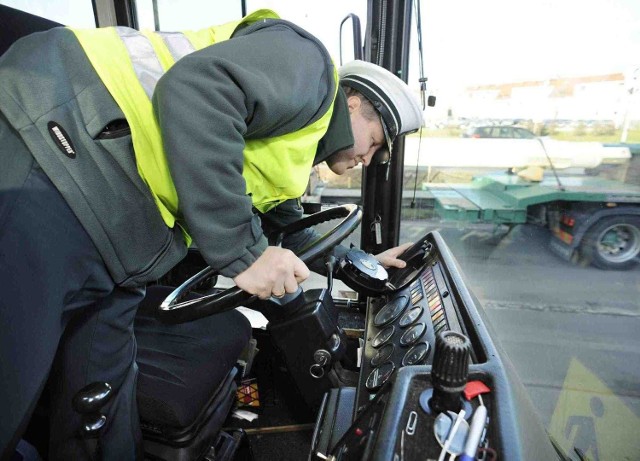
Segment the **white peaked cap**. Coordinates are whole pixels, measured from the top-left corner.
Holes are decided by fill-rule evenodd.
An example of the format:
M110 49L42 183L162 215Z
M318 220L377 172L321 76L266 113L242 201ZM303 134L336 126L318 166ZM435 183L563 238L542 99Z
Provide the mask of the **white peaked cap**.
M389 71L375 64L359 60L354 60L342 66L339 70L340 83L353 88L369 100L381 115L383 121L391 141L399 135L416 131L422 126L423 122L422 110L416 96L411 91L406 83Z

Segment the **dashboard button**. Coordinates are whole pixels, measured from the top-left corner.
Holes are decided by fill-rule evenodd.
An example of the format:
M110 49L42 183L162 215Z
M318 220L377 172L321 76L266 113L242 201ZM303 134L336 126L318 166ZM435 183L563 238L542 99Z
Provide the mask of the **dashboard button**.
M404 332L400 339L400 344L403 346L407 346L412 344L419 340L424 334L426 330L426 327L425 323L419 323L414 325Z
M389 323L393 321L400 316L405 309L408 304L408 297L404 295L399 297L392 300L383 307L376 315L374 319L374 326L381 326Z
M421 305L417 307L413 308L404 314L401 318L399 322L400 327L404 328L416 321L422 314L424 309Z
M376 390L382 386L389 378L392 374L395 369L394 362L388 361L371 371L371 372L367 378L365 385L368 390L372 391Z
M392 325L387 327L382 330L373 338L372 343L372 347L376 348L382 345L388 341L393 335L396 328Z
M402 360L402 366L415 365L423 363L428 356L430 351L430 344L423 342L417 344L408 351L405 355Z
M390 358L393 353L394 349L394 344L386 344L377 351L376 355L372 358L370 363L372 367L376 367Z

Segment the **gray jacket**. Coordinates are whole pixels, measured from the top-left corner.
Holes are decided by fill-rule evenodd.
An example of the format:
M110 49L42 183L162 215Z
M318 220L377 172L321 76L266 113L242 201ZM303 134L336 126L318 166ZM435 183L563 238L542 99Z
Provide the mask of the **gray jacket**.
M314 37L284 21L267 21L242 29L231 39L188 55L175 64L158 82L153 100L172 174L180 200L180 212L208 264L231 278L250 266L268 245L241 177L244 139L268 137L294 131L318 119L331 102L333 91L333 66L325 49ZM116 283L128 286L159 278L184 256L186 250L179 229L167 229L145 183L138 176L130 135L127 129L113 130L125 117L94 71L72 32L61 27L19 39L0 61L0 146L23 143L65 198L99 250ZM0 162L11 167L0 171L0 190L19 183L25 162L9 161L10 153L0 147ZM344 121L340 121L340 140L329 143L344 148L354 143L349 127L345 136ZM316 161L322 161L333 152L324 152Z

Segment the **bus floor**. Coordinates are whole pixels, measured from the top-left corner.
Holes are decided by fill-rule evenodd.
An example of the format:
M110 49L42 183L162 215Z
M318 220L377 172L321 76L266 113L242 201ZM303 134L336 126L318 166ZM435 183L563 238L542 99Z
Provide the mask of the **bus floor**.
M224 426L228 430L240 428L246 430L254 461L285 460L297 460L306 459L310 451L315 415L307 406L291 379L279 354L275 349L267 332L262 330L254 329L253 336L257 341L258 352L256 354L248 376L244 378L243 382L253 386L251 399L255 405L239 405L237 409L255 413L258 417L251 422L230 415ZM257 395L254 393L257 386Z
M239 408L257 414L258 418L251 422L230 416L224 425L228 428L243 428L247 433L255 461L269 461L277 459L282 461L308 459L317 412L308 408L290 376L280 354L274 347L269 333L263 330L253 329L253 336L257 341L258 352L255 356L249 376L253 383L257 383L259 403L258 407L246 406ZM366 315L354 308L338 308L338 324L351 336L356 332L363 332ZM347 344L347 355L355 360L359 341L350 337Z

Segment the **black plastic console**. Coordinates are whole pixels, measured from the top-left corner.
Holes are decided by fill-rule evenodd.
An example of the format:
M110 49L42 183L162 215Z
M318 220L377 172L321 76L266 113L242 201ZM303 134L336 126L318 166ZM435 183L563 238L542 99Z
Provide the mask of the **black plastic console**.
M497 459L520 460L551 460L559 458L524 388L507 357L498 344L496 334L492 332L482 308L467 288L460 270L446 244L436 231L428 234L412 248L407 258L407 268L390 274L390 283L399 288L382 296L369 298L362 360L352 424L337 444L322 454L336 460L409 460L439 459L447 433L438 441L434 427L437 417L440 430L449 417L450 430L455 419L460 419L457 427L465 427L469 433L473 414L481 414L480 451L495 452ZM431 402L434 393L432 367L437 336L456 336L469 339L468 381L483 388L480 398L475 394L462 398L455 411L446 411ZM315 452L310 459L322 459ZM465 391L470 393L471 387L468 383Z

